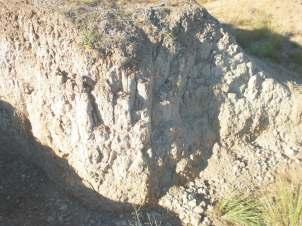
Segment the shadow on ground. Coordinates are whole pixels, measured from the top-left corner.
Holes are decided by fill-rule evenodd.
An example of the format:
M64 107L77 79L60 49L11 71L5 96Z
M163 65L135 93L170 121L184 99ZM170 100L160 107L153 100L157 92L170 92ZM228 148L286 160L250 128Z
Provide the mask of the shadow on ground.
M281 35L272 31L272 30L266 27L256 29L252 30L241 29L234 26L230 24L224 24L236 38L241 47L247 51L250 54L268 62L269 63L277 64L282 66L287 69L297 74L298 78L302 79L302 46L297 43L290 40L292 34L285 35Z
M58 226L63 225L78 226L82 225L87 226L100 226L129 225L131 221L135 221L132 215L134 207L127 203L120 203L114 202L101 196L97 193L83 185L82 181L68 164L66 160L56 157L50 149L36 141L33 136L29 133L30 125L27 119L17 114L15 109L9 104L0 100L0 226L12 226L53 225ZM180 225L178 218L160 207L155 209L148 209L140 211L143 221L146 212L155 214L158 218L158 222L169 222L173 225ZM109 209L103 208L107 206L115 206L119 212L115 212ZM41 165L43 169L47 169L47 174L41 169Z

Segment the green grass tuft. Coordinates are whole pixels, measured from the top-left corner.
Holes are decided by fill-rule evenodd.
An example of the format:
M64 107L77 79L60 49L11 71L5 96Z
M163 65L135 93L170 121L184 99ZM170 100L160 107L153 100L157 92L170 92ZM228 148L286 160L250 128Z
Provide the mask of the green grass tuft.
M87 31L83 32L82 37L82 44L85 49L93 49L97 48L100 40L100 35L95 31L91 31L85 30Z
M255 30L251 32L247 32L239 30L236 31L236 37L240 45L250 53L256 56L261 58L265 58L271 60L272 62L279 63L282 57L281 55L282 51L282 37L274 33L267 27L262 27L262 28Z
M269 191L263 193L257 197L248 195L239 194L220 201L216 207L216 211L219 218L227 223L234 225L249 226L302 226L302 183L296 183L283 179L278 183L274 184Z
M261 206L254 198L246 195L234 195L233 197L225 199L220 202L218 206L218 212L220 216L221 219L229 223L231 223L235 225L254 226L263 225L263 221L262 217Z

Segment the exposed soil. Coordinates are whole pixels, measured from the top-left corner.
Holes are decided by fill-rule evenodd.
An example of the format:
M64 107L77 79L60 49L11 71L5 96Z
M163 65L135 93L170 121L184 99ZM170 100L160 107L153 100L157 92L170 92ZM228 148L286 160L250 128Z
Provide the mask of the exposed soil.
M113 212L109 210L101 210L94 206L87 205L85 197L74 196L74 194L64 187L64 184L60 184L50 179L51 177L47 174L39 166L33 163L38 159L46 164L50 166L54 174L68 177L59 165L52 165L55 160L52 155L45 154L31 156L27 151L22 136L28 136L21 133L26 123L22 124L22 120L10 106L2 101L0 101L0 226L126 226L130 225L137 226L140 221L140 226L154 224L157 226L164 225L181 225L176 218L170 214L160 209L141 209L137 207L121 212ZM28 142L32 144L32 149L40 145L29 136ZM37 150L30 150L34 153Z
M72 195L57 184L52 181L40 167L34 164L32 160L21 154L24 147L19 143L6 131L0 127L0 226L38 226L49 225L58 226L62 225L79 226L95 226L99 225L106 226L116 226L137 225L141 226L130 212L123 214L113 213L100 211L87 206L80 200ZM287 4L277 1L270 11L260 4L256 3L253 7L259 7L268 12L269 15L276 11L276 24L280 22L278 26L285 27L289 24L296 24L283 31L279 35L287 36L286 40L297 43L302 45L302 32L298 19L291 17L287 17L278 10L284 8L288 10L286 15L298 15L299 9L302 10L302 2L296 0ZM248 160L250 167L259 162L266 163L259 166L265 172L270 165L264 165L273 158L269 151L263 161L258 158L254 157L254 147L246 151L245 147L238 146L238 152L234 153L224 152L227 157L233 155L234 159L230 159L230 171L236 172L233 174L234 180L239 180L238 174L249 182L245 184L249 184L252 178L246 169ZM221 162L212 159L212 169L207 165L209 173L201 176L200 184L202 184L210 178L217 174L217 180L227 172L225 177L219 183L225 184L225 178L230 178L227 173L230 173L224 168L219 169L224 173L219 174L218 170L221 163L225 164L225 159L223 155ZM219 16L221 11L214 7L221 6L222 2L225 2L225 6L224 13L231 12L233 8L226 4L232 2L234 6L238 1L210 1L205 6L215 15L226 23L231 23L233 19L225 19ZM259 65L264 64L263 68L273 66L271 78L281 81L285 84L291 80L288 76L288 71L265 62L259 62ZM289 150L288 157L280 156L284 159L288 159L284 168L291 168L294 162L301 172L301 158L295 157L291 157L295 151ZM168 220L160 214L161 209L149 211L151 214L159 218L159 225L177 225L177 223L167 223ZM301 82L297 80L296 84L298 88L294 87L292 89L297 89L297 99L300 97ZM245 9L251 5L252 1L241 1L247 4ZM246 160L240 157L246 155L251 158ZM264 1L268 4L274 4L269 1ZM265 135L260 142L265 141ZM176 199L172 197L170 201L175 201ZM1 99L0 101L0 112L1 114ZM145 224L150 226L150 221ZM286 17L286 20L282 20L282 17ZM253 167L250 170L256 172ZM184 210L187 206L181 206ZM298 4L295 8L293 4ZM292 45L288 50L292 50ZM66 175L62 172L62 177ZM218 187L218 191L223 190ZM145 212L141 214L147 216ZM192 190L192 195L195 191L196 190ZM247 10L252 10L255 8L251 8ZM292 32L292 36L288 34ZM0 113L0 121L2 117ZM233 165L235 161L237 165ZM275 162L272 166L276 166ZM183 193L177 192L182 195Z
M110 218L110 216L99 213L86 207L77 200L66 193L50 180L42 170L26 159L20 153L22 147L13 142L9 142L9 139L1 133L0 142L0 226L34 226L51 225L58 226L63 225L78 226L83 225L87 226L106 225L115 225Z

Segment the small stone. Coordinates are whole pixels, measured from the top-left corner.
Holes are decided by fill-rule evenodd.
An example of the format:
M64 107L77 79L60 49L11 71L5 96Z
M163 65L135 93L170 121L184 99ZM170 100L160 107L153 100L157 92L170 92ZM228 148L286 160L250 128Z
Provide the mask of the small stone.
M196 199L192 199L192 200L188 202L189 206L192 207L196 207L197 203L196 204Z
M215 208L211 205L209 205L208 207L207 205L207 210L210 211L211 211Z
M189 194L186 196L186 200L190 201L194 199L194 196L191 194Z
M194 212L198 214L202 214L204 211L204 209L200 206L198 206L194 208Z
M203 221L202 222L203 225L210 225L210 221L208 217L204 217Z
M294 157L296 155L297 151L291 148L289 148L285 150L285 154L289 157Z
M62 211L63 211L67 210L68 206L65 204L62 205L58 208Z
M199 188L198 191L199 194L204 194L205 193L205 189L203 188Z
M295 159L296 164L297 163L301 163L302 161L302 159Z
M194 226L196 226L200 224L201 222L201 216L197 214L193 214L195 215L191 216L191 224Z
M206 202L205 201L201 201L199 205L202 207L206 207Z

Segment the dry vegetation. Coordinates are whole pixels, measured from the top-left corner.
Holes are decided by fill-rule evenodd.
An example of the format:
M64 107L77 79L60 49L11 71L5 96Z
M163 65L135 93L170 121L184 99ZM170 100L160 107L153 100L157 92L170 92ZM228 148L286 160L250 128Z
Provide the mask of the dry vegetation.
M202 5L207 8L209 12L217 18L227 26L235 36L239 44L250 54L273 63L280 64L292 71L302 74L302 17L300 12L302 11L302 0L291 0L287 1L277 0L276 1L270 0L257 1L249 0L196 0ZM118 0L114 1L92 0L67 0L74 5L85 4L88 6L95 6L99 4L109 4L120 7L128 7L129 3L156 3L160 4L161 0ZM90 48L95 42L95 34L85 34L84 40L85 46Z
M230 28L240 45L249 53L259 58L268 60L274 63L280 64L291 70L302 74L302 26L301 21L302 4L302 0L291 0L287 1L277 0L276 1L270 0L257 1L249 0L198 0L204 6L216 17Z
M274 184L268 189L258 195L235 194L231 197L228 197L218 203L216 210L218 217L222 219L226 223L234 225L259 226L298 226L302 225L302 196L301 183L285 179L282 179Z

